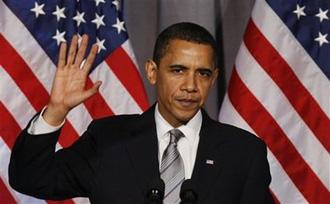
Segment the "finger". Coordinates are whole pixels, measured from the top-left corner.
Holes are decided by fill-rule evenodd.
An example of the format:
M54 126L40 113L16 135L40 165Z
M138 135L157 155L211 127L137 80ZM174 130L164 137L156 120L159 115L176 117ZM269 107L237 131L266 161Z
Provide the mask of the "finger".
M83 67L83 70L87 71L85 72L87 73L89 72L93 64L97 54L98 48L98 47L95 43L92 47L88 56Z
M71 65L73 62L75 58L76 53L78 44L78 37L77 35L73 35L71 42L71 44L69 50L67 64Z
M92 96L93 95L98 92L98 90L102 83L101 81L97 81L93 86L93 87L83 92L82 95L84 99L85 100Z
M65 65L66 61L66 56L67 44L64 42L62 42L60 46L59 57L58 64L58 68L62 69Z
M82 37L82 39L77 55L75 60L75 64L80 66L80 65L84 58L88 43L88 37L85 33Z

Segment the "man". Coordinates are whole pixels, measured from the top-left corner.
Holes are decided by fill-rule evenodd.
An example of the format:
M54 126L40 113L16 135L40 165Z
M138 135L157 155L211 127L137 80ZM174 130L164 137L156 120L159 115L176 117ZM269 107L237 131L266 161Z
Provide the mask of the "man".
M268 189L270 176L265 144L260 140L246 131L211 120L202 108L210 89L215 82L218 74L216 67L216 47L214 39L204 28L192 23L178 23L167 28L158 36L154 51L153 60L147 60L145 67L148 80L157 89L157 103L141 115L126 115L110 117L94 121L90 125L85 133L71 147L54 152L56 143L66 116L71 109L81 103L96 92L102 82L97 82L90 90L84 90L86 78L97 52L97 47L93 46L84 64L81 69L87 45L87 36L83 36L81 46L77 49L77 36L73 37L67 58L65 53L67 48L65 43L61 44L58 66L48 106L28 124L27 128L20 134L13 149L9 170L10 183L17 191L45 199L62 199L80 196L88 197L92 203L145 203L146 193L154 181L160 178L165 181L165 190L164 203L179 203L180 187L184 179L191 179L192 189L197 196L197 203L248 203L255 204L272 202Z

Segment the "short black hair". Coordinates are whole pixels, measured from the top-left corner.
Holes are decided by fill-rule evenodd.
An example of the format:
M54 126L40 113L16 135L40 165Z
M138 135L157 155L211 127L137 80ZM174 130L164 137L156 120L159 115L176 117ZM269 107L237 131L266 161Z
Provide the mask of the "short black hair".
M215 40L211 34L203 27L194 23L188 22L181 22L172 25L163 30L158 36L155 45L153 55L153 61L159 66L161 58L166 54L166 52L169 44L171 40L176 40L174 39L183 40L190 42L202 44L209 45L211 46L214 52L214 58L216 63L217 48Z

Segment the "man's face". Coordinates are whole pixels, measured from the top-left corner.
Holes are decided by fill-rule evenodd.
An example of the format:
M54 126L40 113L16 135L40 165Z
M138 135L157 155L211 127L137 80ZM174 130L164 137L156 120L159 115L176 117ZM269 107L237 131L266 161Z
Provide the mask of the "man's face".
M153 61L148 61L146 64L146 70L148 78L151 84L156 85L157 93L157 98L159 106L159 110L161 114L173 127L177 127L189 121L203 105L206 99L210 89L214 82L218 74L218 70L214 66L214 58L212 46L181 40L170 40L166 54L161 59L158 67Z

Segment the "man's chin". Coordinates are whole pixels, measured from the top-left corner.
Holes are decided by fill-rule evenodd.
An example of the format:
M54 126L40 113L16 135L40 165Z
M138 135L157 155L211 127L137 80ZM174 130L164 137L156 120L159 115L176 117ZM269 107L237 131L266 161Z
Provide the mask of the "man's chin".
M194 117L198 110L192 110L194 111L190 111L190 113L187 113L185 110L184 114L180 114L180 116L178 117L181 123L184 124L188 123L193 117Z

